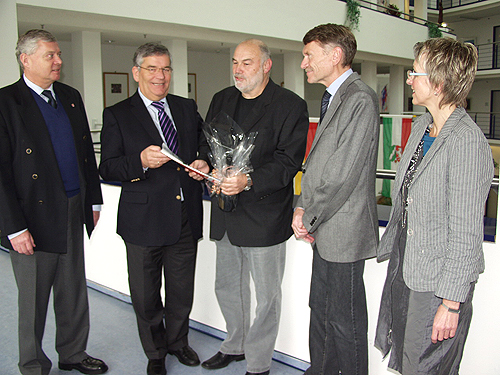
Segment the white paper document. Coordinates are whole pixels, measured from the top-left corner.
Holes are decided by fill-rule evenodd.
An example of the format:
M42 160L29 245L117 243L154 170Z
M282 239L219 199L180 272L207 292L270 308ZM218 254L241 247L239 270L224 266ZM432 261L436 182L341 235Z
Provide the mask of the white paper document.
M167 147L165 143L163 143L162 146L161 152L168 157L180 165L195 173L196 173L202 176L208 180L215 183L220 183L221 181L222 180L216 178L190 166L183 161Z

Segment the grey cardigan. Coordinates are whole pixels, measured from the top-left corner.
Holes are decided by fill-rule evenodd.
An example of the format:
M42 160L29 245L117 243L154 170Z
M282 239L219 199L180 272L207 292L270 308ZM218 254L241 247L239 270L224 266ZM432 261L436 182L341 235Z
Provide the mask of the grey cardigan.
M465 301L471 285L484 270L484 257L482 248L484 207L492 179L494 167L490 148L483 134L463 108L457 108L448 119L418 168L408 192L408 207L407 238L403 268L404 281L410 289L421 292L432 291L439 297L461 302ZM393 209L385 232L378 248L378 260L382 261L388 258L394 244L396 231L402 213L401 190L402 181L410 160L428 125L433 122L431 114L427 113L416 120L396 174L392 194Z

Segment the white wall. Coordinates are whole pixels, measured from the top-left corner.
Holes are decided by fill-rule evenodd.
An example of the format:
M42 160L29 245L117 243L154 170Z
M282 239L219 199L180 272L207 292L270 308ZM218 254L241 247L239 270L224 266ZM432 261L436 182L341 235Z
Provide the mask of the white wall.
M480 27L478 27L478 20L465 20L458 22L451 23L450 25L455 31L459 39L466 39L475 38L476 44L482 44L489 43L493 42L493 26L500 26L500 15L495 15L495 16L483 18L480 21Z
M471 105L470 112L490 112L491 104L491 90L500 90L500 79L489 79L487 80L476 80L468 96L471 100Z
M456 22L450 25L455 30L458 39L467 40L474 39L476 45L491 43L493 42L493 27L500 26L500 15L489 17L487 17L480 20L480 27L478 27L478 21L474 20L465 20L460 22ZM500 78L481 79L481 74L484 72L480 72L468 96L471 100L470 112L490 112L491 106L491 90L500 90Z
M500 301L497 290L500 283L500 273L496 271L500 260L499 245L492 243L484 243L486 270L480 277L474 296L474 316L466 345L460 375L498 375L500 371L500 362L497 357L500 350L500 325L495 323L495 318L500 308ZM308 301L310 281L312 252L310 245L292 238L287 243L287 261L283 285L283 309L276 349L297 358L308 361L308 337L309 315ZM85 250L87 278L92 281L128 295L129 294L125 250L123 242L115 232L116 226L116 213L120 188L103 184L104 204L100 220L91 240L87 241ZM215 268L215 244L207 239L209 231L209 202L204 202L204 228L205 238L199 244L197 264L194 307L190 318L221 330L225 330L225 324L219 309L214 292ZM369 319L369 369L371 375L391 374L395 373L387 370L387 360L382 362L381 354L373 346L375 330L381 293L386 273L387 262L379 264L373 259L366 262L365 279ZM135 330L136 326L131 326L127 329ZM384 228L380 228L381 236Z
M306 31L318 24L330 22L343 24L345 20L346 6L344 2L325 0L312 0L305 4L299 0L287 1L279 1L255 0L251 2L239 2L236 11L228 1L208 2L204 0L191 0L188 4L184 2L170 2L166 7L163 1L153 0L144 7L139 7L136 2L117 0L88 0L84 2L77 0L2 0L20 4L122 17L198 27L273 38L300 42ZM403 58L412 58L411 46L416 42L425 39L427 35L427 27L413 24L401 19L361 8L360 31L356 33L359 49L367 52ZM122 26L131 32L135 31L133 22ZM407 31L396 33L391 31L399 28Z
M199 113L205 118L211 100L214 94L226 87L235 84L229 80L229 75L231 67L229 53L227 49L225 52L217 53L192 51L188 51L188 69L189 73L195 73L197 80L197 99ZM133 55L137 47L102 44L102 72L108 72L129 73L129 95L133 95L137 89L137 84L134 80L131 71L133 65L132 60ZM76 88L82 92L82 88L74 85L73 80L71 42L60 41L59 44L62 51L63 65L62 76L60 81ZM271 78L279 85L283 80L283 54L275 54L273 57L273 66L271 74ZM102 118L99 118L99 122L102 122ZM174 75L176 74L174 65Z
M230 64L231 58L227 49L219 53L188 51L188 73L196 73L197 83L197 98L198 110L201 116L205 118L212 98L215 93L232 84L229 79Z
M131 71L132 65L132 57L137 47L120 46L104 44L101 46L102 72L116 72L129 74L129 94L131 95L137 90L137 84L133 79ZM74 76L72 60L73 60L71 42L67 41L58 41L62 54L63 65L60 82L67 84L79 90L83 98L84 89L75 83ZM98 114L96 120L96 124L102 124L102 111L104 107L104 103L95 104L94 106L86 104L87 113L91 107L95 110L94 112ZM92 119L89 118L89 122L92 126Z
M138 46L136 47L114 45L112 44L104 44L101 46L102 66L102 73L107 72L128 73L129 85L129 96L133 95L137 89L138 85L133 78L132 73L133 62L132 61L133 56Z
M58 41L59 46L61 50L61 58L63 62L62 65L61 75L60 82L61 82L76 88L81 92L81 88L77 88L74 83L72 71L72 66L73 66L72 62L73 58L72 53L71 42L62 41Z

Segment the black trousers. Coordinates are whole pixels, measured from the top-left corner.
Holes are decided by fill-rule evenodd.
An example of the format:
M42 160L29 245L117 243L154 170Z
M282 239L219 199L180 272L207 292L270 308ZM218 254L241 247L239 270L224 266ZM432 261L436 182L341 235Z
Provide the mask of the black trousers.
M186 209L183 204L182 211L182 226L180 240L173 245L157 247L139 246L127 242L126 246L130 289L132 302L136 315L140 339L146 355L149 359L160 359L166 356L168 351L177 350L188 344L189 316L193 304L194 277L197 247L197 242L193 237L189 223ZM164 275L165 287L165 305L161 298L162 270Z
M310 299L309 303L311 310L309 341L311 364L305 375L331 375L335 374L358 375L368 375L368 345L367 338L368 322L365 290L363 276L365 260L349 263L341 263L329 262L321 258L316 247L314 247Z

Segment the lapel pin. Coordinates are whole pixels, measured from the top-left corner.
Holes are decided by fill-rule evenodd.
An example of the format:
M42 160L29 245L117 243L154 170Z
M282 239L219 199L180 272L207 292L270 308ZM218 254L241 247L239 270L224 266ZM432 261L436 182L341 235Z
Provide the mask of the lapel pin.
M72 102L71 105L74 109L75 105L74 102L73 104Z

